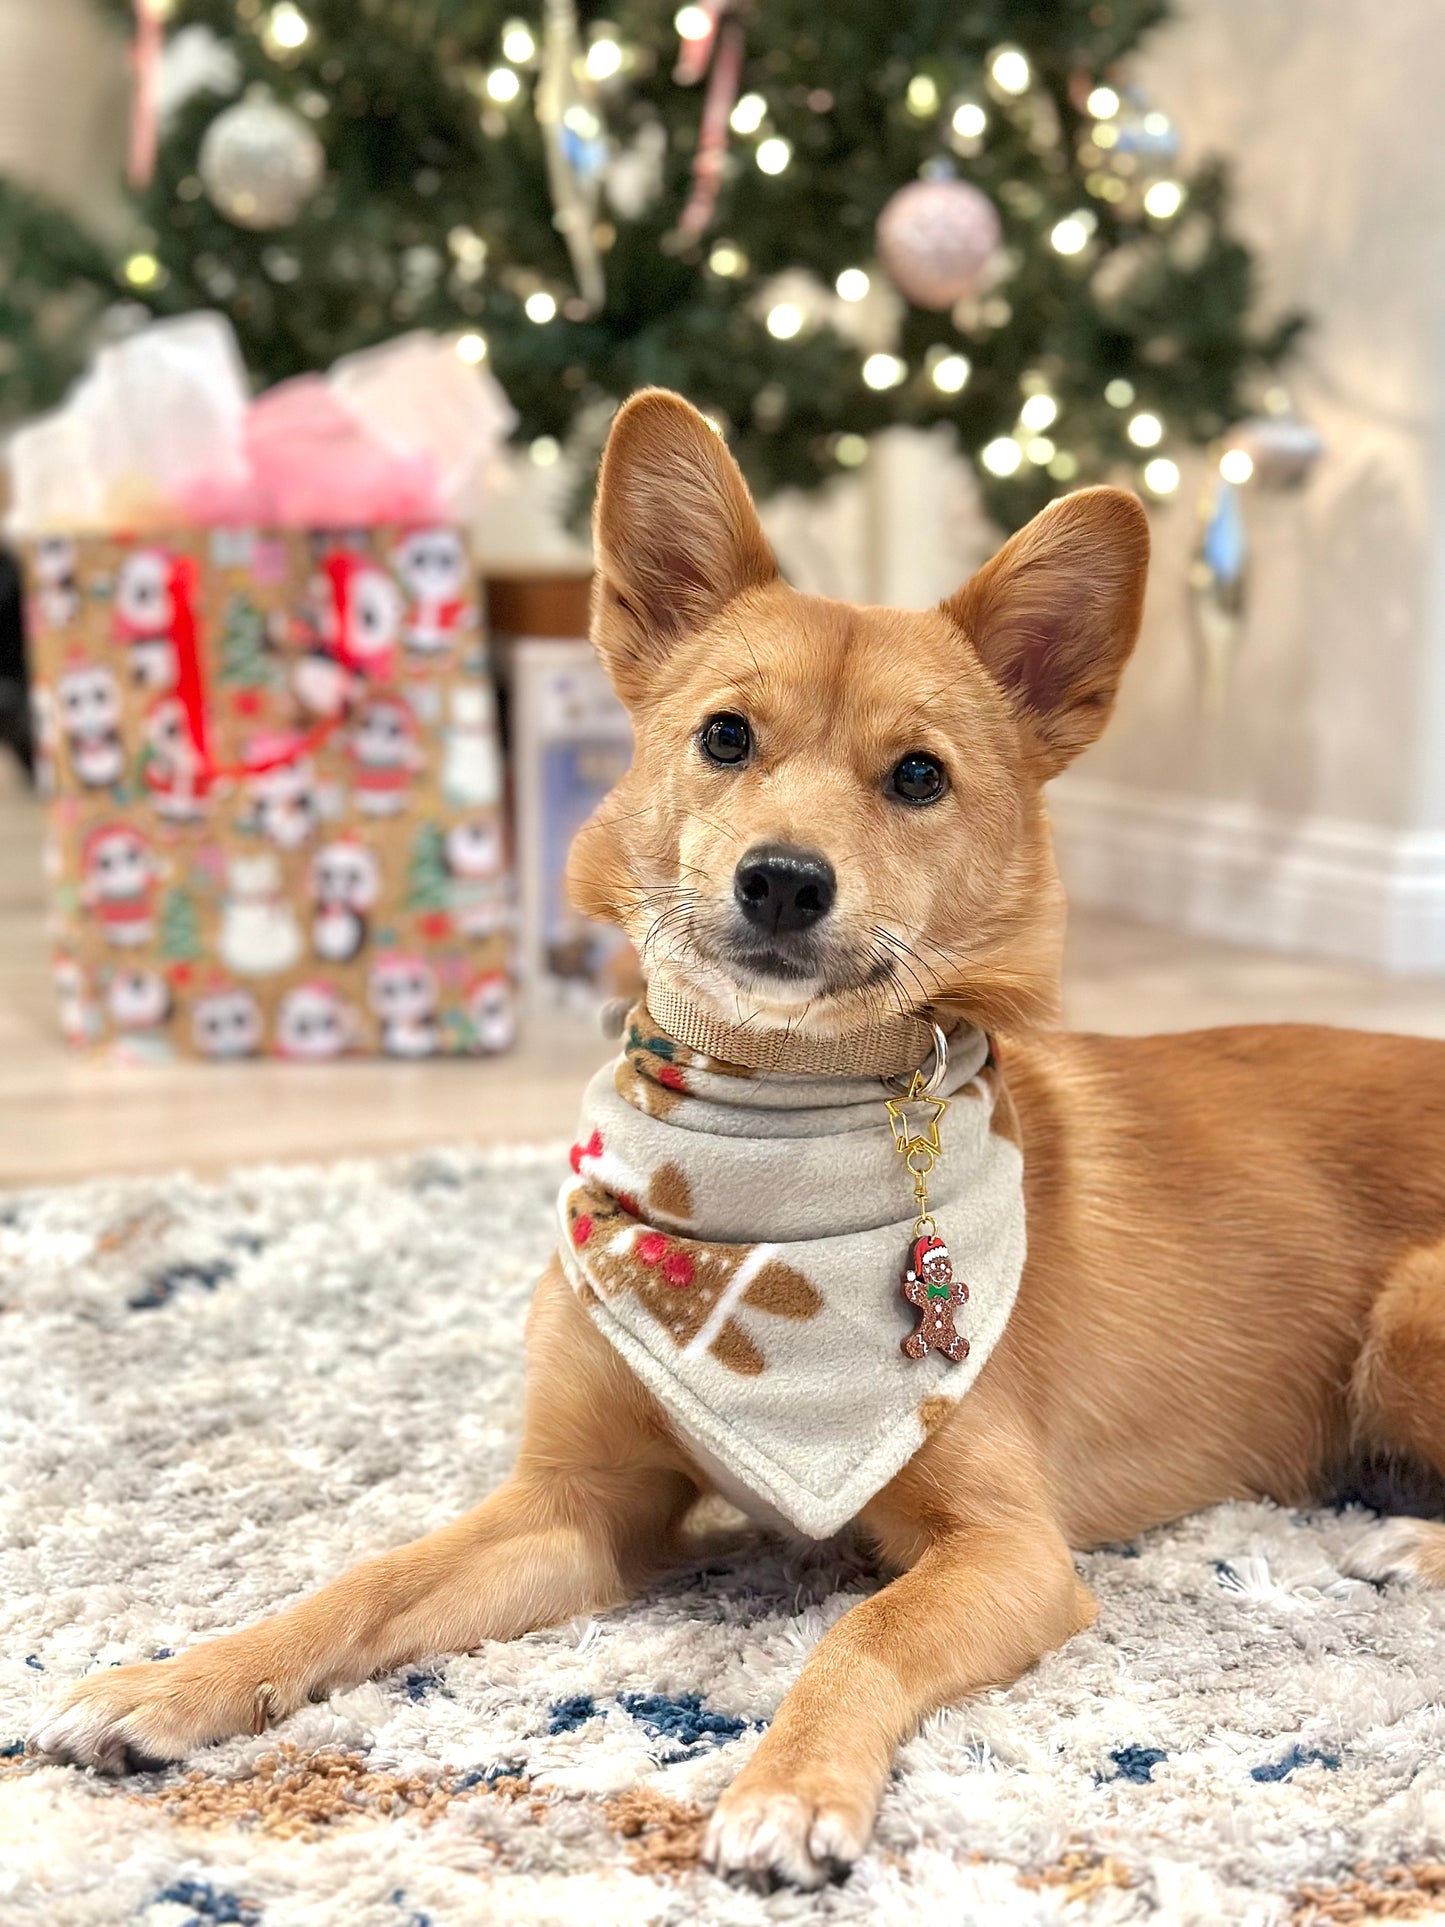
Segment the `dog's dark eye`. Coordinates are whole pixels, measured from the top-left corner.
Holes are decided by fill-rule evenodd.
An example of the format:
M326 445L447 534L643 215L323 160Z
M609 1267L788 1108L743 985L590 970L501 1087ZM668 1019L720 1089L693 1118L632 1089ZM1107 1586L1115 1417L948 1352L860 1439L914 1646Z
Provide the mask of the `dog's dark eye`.
M902 758L891 773L888 786L895 795L909 804L927 804L937 801L947 789L947 777L942 765L935 757L922 752L912 752Z
M740 716L730 712L712 716L703 726L699 738L702 751L710 761L720 765L738 765L746 760L750 751L750 733L747 722Z

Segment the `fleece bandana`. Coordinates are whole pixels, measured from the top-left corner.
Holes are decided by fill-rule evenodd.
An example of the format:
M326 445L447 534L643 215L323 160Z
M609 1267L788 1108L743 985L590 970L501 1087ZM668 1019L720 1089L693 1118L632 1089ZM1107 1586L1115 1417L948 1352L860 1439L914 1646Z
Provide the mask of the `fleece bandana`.
M913 1199L876 1078L787 1075L741 1070L693 1052L657 1031L643 1007L630 1018L623 1055L590 1083L560 1205L564 1270L592 1320L657 1399L717 1487L755 1517L823 1539L854 1517L917 1451L940 1407L965 1395L1003 1332L1026 1254L1021 1152L993 1123L997 1081L982 1032L956 1032L941 1096L952 1100L941 1127L943 1153L929 1179L930 1207L968 1301L956 1313L969 1350L959 1363L934 1350L910 1359L901 1347L920 1316L900 1295L900 1278L913 1246Z

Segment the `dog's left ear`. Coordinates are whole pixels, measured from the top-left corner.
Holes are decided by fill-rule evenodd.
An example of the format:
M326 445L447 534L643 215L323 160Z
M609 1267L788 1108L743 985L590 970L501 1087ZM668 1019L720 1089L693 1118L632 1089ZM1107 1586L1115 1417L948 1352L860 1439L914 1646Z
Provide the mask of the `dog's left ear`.
M1117 488L1095 486L1055 500L1018 533L941 608L972 645L989 673L1007 694L1037 749L1044 777L1053 776L1101 733L1112 709L1121 673L1135 644L1141 620L1149 554L1149 523L1138 497Z
M689 403L667 390L646 390L629 399L615 419L604 454L594 519L595 571L591 636L623 701L636 701L678 639L701 626L738 593L771 582L779 573L743 477L721 438Z

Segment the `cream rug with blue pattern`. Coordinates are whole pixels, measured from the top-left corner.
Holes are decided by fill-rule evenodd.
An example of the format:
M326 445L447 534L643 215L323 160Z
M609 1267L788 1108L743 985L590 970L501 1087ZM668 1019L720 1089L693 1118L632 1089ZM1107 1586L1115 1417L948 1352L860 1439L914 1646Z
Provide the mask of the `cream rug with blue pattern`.
M222 1187L184 1181L115 1183L0 1198L0 1924L54 1927L478 1927L482 1923L946 1923L1285 1922L1445 1918L1445 1597L1348 1579L1344 1563L1370 1519L1359 1507L1302 1514L1234 1504L1080 1562L1102 1605L1098 1625L1017 1685L934 1717L901 1755L872 1850L844 1884L814 1895L736 1890L697 1866L699 1820L762 1732L819 1633L878 1582L866 1556L845 1545L797 1552L760 1536L614 1613L401 1672L299 1713L268 1736L226 1742L163 1774L106 1782L25 1759L19 1741L49 1697L86 1669L158 1655L277 1608L368 1554L449 1520L501 1477L518 1434L522 1313L552 1232L562 1155L446 1153L393 1164L244 1172Z

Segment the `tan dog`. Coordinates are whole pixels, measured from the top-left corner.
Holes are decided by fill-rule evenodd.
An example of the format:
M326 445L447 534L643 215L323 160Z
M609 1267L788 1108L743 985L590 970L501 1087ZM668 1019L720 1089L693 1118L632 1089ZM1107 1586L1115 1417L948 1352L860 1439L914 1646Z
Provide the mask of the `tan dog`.
M619 415L605 459L597 517L596 645L637 725L635 766L579 840L572 875L580 907L614 920L705 1009L838 1034L890 1010L934 1007L1003 1034L998 1053L1023 1145L1029 1255L1014 1314L976 1384L859 1520L898 1577L829 1630L714 1816L706 1849L715 1866L814 1883L864 1850L894 1748L932 1708L1020 1673L1095 1617L1069 1555L1220 1500L1259 1494L1297 1502L1362 1449L1415 1454L1445 1473L1445 1044L1281 1026L1125 1041L1044 1031L1058 993L1062 914L1040 786L1101 732L1139 625L1147 557L1146 518L1131 495L1090 489L1053 504L939 610L907 615L796 594L780 580L744 484L720 440L676 397L639 395ZM618 1604L679 1553L678 1530L705 1481L653 1401L590 1322L554 1262L529 1315L526 1427L515 1471L503 1487L456 1524L363 1565L278 1617L162 1662L101 1671L80 1682L36 1735L39 1750L102 1768L177 1757L382 1670ZM794 953L741 932L733 887L740 858L760 844L782 847L833 878ZM1400 1520L1370 1535L1359 1568L1445 1579L1445 1528Z

